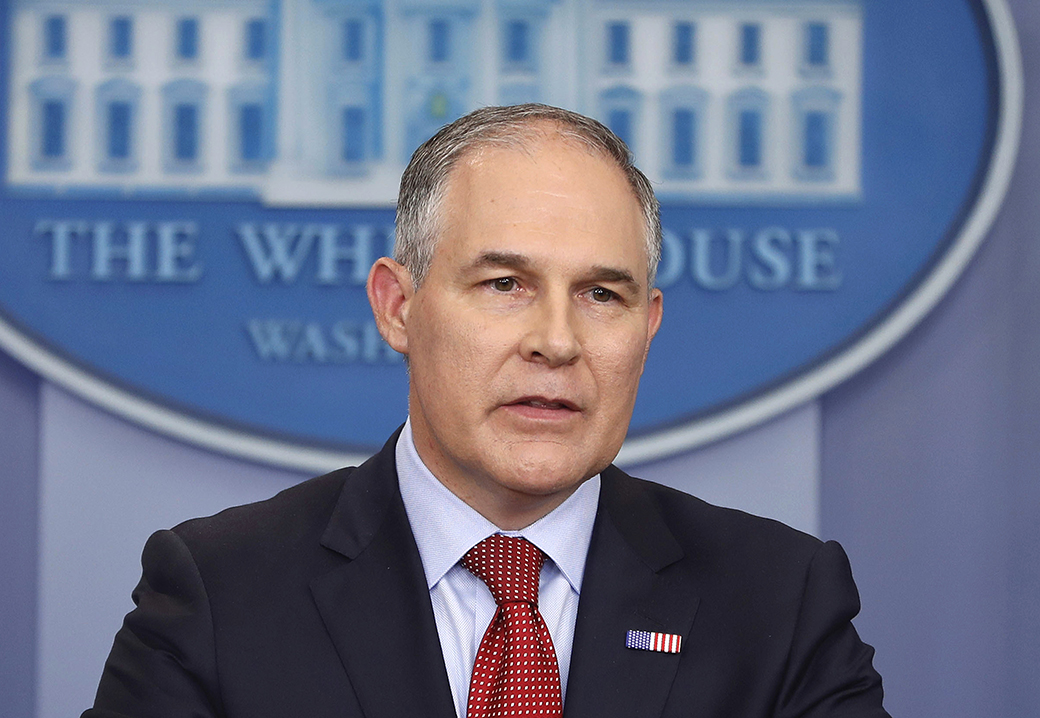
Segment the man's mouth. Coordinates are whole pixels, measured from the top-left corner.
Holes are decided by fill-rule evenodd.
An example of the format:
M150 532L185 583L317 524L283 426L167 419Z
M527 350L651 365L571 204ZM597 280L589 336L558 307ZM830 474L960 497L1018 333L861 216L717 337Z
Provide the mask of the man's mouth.
M552 398L537 396L528 396L516 400L510 403L510 405L519 406L526 406L541 410L579 411L579 407L573 402L569 400L560 398Z

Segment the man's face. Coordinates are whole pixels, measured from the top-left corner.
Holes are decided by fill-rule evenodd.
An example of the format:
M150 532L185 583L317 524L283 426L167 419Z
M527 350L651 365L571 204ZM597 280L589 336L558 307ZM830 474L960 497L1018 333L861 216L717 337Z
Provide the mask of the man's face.
M648 290L644 221L639 205L620 170L608 161L557 138L537 142L525 151L499 148L482 149L462 161L452 172L441 214L441 232L425 283L402 304L403 338L410 368L410 413L416 446L424 462L449 489L502 528L519 528L543 516L614 459L626 435L646 355L661 318L661 292Z

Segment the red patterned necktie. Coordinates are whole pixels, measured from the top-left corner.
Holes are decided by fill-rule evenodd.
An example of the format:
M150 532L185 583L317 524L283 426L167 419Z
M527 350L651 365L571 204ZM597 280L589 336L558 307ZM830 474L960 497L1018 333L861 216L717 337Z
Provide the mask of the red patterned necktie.
M526 539L495 534L476 545L462 559L462 565L487 584L499 607L480 643L473 670L468 699L467 718L496 718L500 716L538 716L560 718L562 711L561 685L556 655L549 632L537 608L540 571L546 556Z

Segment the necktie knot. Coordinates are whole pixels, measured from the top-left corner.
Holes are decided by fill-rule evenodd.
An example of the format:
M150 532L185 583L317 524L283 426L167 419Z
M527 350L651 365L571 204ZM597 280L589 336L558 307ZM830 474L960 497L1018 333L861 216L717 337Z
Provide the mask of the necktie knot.
M480 542L466 553L461 562L468 570L482 580L488 587L498 606L511 602L522 601L537 606L540 574L545 557L543 552L524 538L495 534Z

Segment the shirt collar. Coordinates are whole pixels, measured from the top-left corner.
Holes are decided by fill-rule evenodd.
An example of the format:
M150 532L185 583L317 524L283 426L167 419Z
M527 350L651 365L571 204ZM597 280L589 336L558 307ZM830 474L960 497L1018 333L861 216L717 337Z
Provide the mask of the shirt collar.
M600 478L598 474L586 481L556 509L529 526L517 531L503 531L460 499L442 484L423 463L416 450L409 419L400 435L395 450L400 490L410 525L418 547L428 585L431 590L468 550L488 536L498 533L526 538L544 552L563 573L574 592L579 594L600 493Z

